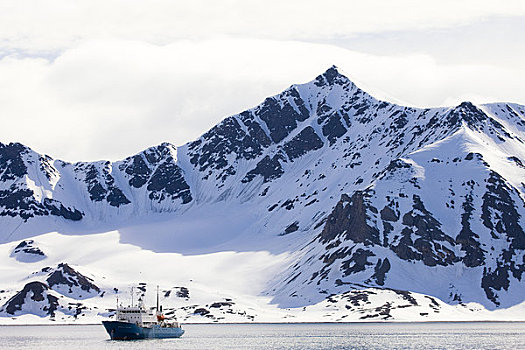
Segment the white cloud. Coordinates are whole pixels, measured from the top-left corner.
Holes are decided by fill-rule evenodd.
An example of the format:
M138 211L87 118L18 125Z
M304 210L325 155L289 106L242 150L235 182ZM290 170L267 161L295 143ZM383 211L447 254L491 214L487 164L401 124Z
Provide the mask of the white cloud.
M186 1L160 0L139 1L133 0L94 0L82 1L60 0L3 0L0 4L0 44L3 50L49 51L67 49L73 44L88 40L107 38L137 40L160 44L165 44L183 38L208 38L217 34L223 35L284 40L305 40L335 38L363 33L450 27L496 16L525 16L525 3L521 0L492 1L470 0L428 0L424 1L406 0L327 0L323 1L311 0L225 0L221 1L199 0Z
M423 55L381 56L359 53L333 46L292 41L216 38L207 40L177 41L167 45L156 45L138 41L118 40L98 40L88 41L65 51L52 61L36 58L6 57L0 61L0 140L21 142L55 157L71 160L118 159L165 140L180 145L197 137L224 117L254 106L268 96L279 92L291 84L309 81L331 65L336 63L357 84L376 95L420 106L431 106L457 103L469 97L478 102L505 100L525 103L524 69L475 64L463 65L438 64L431 57Z

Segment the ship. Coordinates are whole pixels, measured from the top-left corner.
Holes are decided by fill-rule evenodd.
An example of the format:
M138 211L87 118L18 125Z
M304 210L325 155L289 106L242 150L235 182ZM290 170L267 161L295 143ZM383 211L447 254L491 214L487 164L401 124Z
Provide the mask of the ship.
M118 298L115 317L115 321L101 321L112 340L130 340L154 338L154 339L163 338L176 338L181 337L184 333L180 323L173 319L169 319L164 316L162 312L162 306L159 306L159 302L158 287L157 288L157 304L155 308L147 308L140 298L138 304L134 306L133 299L133 288L132 291L132 301L130 306L125 307L118 304Z

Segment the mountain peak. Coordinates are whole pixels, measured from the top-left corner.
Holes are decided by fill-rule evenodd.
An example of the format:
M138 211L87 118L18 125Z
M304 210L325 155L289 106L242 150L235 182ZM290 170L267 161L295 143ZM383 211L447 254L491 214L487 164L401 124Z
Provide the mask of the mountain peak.
M455 124L465 121L468 125L473 126L477 124L486 120L489 118L482 110L469 101L465 101L452 108L450 115L451 121Z
M328 86L337 85L343 85L352 82L345 75L341 74L337 66L333 65L323 73L315 78L315 85L319 86L330 85Z
M324 74L331 73L342 74L339 72L339 68L335 65L332 65L331 67L326 70Z
M478 112L479 110L479 108L471 102L469 101L463 101L458 105L454 107L455 110L459 110L467 112Z

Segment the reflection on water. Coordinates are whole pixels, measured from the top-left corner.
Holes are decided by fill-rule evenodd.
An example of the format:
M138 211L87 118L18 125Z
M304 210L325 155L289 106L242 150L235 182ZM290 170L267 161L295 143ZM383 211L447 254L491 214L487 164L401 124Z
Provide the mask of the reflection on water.
M144 340L124 342L120 341L110 341L102 325L76 326L0 326L0 349L120 349L256 349L447 349L525 349L525 323L487 322L474 322L472 323L367 323L345 324L231 324L185 325L185 335L180 339Z

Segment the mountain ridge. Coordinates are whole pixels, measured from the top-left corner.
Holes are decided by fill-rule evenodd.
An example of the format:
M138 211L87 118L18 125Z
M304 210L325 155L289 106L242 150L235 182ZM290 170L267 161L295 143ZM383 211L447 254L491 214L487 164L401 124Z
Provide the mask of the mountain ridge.
M83 234L119 231L120 242L159 252L174 252L196 257L228 251L249 252L263 251L287 256L276 274L263 281L257 295L266 297L281 308L318 306L336 295L334 303L345 303L350 291L369 288L369 296L380 291L409 299L404 293L420 293L452 305L477 303L487 310L507 309L522 303L522 277L525 270L525 234L522 229L525 212L525 107L517 104L497 103L477 106L467 101L453 107L423 108L404 107L378 100L359 88L333 66L309 83L294 85L253 108L226 118L197 139L178 148L166 142L116 162L105 161L68 163L35 152L20 144L0 145L0 220L4 227L1 238L4 244L50 232Z

